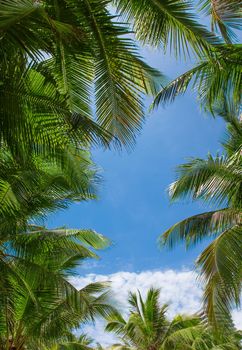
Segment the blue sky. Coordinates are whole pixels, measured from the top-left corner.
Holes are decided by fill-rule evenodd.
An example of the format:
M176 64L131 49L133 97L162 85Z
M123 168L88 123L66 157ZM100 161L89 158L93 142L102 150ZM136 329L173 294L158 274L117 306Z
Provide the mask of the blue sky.
M99 165L101 174L103 179L99 189L99 200L71 206L69 210L55 214L48 220L51 226L66 225L73 228L92 228L112 239L112 247L100 253L101 260L94 262L89 262L77 271L82 275L89 273L102 274L109 274L121 271L139 272L146 270L155 270L192 268L194 260L206 243L186 252L183 245L172 251L158 249L157 240L159 234L176 222L188 216L212 208L205 208L202 203L192 203L188 202L170 204L166 191L167 187L175 179L175 167L189 157L205 157L209 150L213 154L221 149L219 142L222 138L224 133L224 124L222 120L212 118L201 113L195 94L190 91L165 108L161 107L153 113L148 114L148 108L150 101L146 100L147 114L146 122L141 133L137 138L136 146L132 152L125 151L121 153L99 149L93 150L93 159ZM143 50L145 59L152 65L158 68L167 76L171 78L188 69L192 63L180 63L158 51L152 51L148 48Z

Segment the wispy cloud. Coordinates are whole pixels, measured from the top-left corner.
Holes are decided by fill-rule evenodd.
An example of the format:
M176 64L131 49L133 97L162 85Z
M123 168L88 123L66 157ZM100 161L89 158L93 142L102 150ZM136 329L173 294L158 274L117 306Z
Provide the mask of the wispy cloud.
M242 309L238 310L234 310L232 313L233 318L235 326L239 329L242 330Z
M129 291L136 292L138 289L144 297L150 287L161 288L160 300L161 304L168 303L169 307L168 317L173 317L176 313L187 314L191 314L197 311L201 308L201 302L202 290L197 280L197 275L192 271L181 271L167 270L165 271L143 271L138 273L121 271L113 274L107 275L90 274L83 277L72 277L71 282L79 289L91 282L104 281L111 281L111 287L116 304L124 314L128 314L127 303L127 298ZM103 328L104 326L103 321L98 320L95 326L87 325L83 327L83 331L86 332L98 342L104 345L108 345L114 342L114 337L104 332ZM235 311L233 315L235 323L238 328L242 328L242 312Z

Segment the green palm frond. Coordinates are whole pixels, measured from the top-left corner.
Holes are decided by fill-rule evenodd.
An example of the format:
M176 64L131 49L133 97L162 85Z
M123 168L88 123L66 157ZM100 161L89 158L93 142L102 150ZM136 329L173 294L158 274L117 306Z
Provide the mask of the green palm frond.
M95 198L96 186L98 179L95 168L90 160L88 152L84 151L72 151L62 155L65 159L60 159L55 163L47 158L43 159L41 156L26 160L25 164L21 165L14 159L10 153L2 149L0 162L1 166L0 175L0 199L1 203L0 216L0 231L4 231L8 225L10 231L11 222L15 222L18 217L18 224L26 222L34 216L44 216L47 211L53 211L60 208L64 208L74 201L80 201Z
M118 344L114 344L108 349L113 350L135 350L135 347L133 347L126 345Z
M11 254L13 260L22 266L33 263L34 264L33 268L39 268L39 263L45 258L46 268L46 274L48 274L48 269L55 271L60 270L70 272L86 258L97 258L97 256L92 249L102 249L108 246L109 242L105 237L90 230L68 230L64 229L54 230L48 230L43 228L42 231L33 231L30 233L18 234L16 238L9 241L5 238L8 249L12 249L15 254Z
M51 347L51 349L49 350L89 350L93 349L92 345L93 339L91 338L86 334L82 334L78 337L72 335L72 339L68 341L60 342Z
M169 194L172 200L188 197L192 198L193 200L200 199L206 200L207 202L220 205L228 201L233 202L237 202L237 206L241 207L241 196L240 198L241 180L240 149L236 154L228 158L221 156L212 157L210 154L207 159L193 159L189 162L179 166L177 169L179 179L169 186ZM235 158L237 153L238 160Z
M70 153L62 166L60 159L55 162L39 155L27 157L24 163L20 164L7 149L2 148L0 158L1 168L0 173L1 183L0 192L1 196L0 225L0 267L3 275L0 281L0 315L0 330L5 343L9 338L8 334L9 330L15 343L21 343L32 348L32 344L46 344L67 335L73 328L79 327L80 323L89 320L94 320L96 315L104 317L113 312L113 308L109 303L109 295L107 291L107 285L103 283L92 284L79 291L70 283L68 278L73 274L73 270L87 258L98 258L94 250L106 248L109 244L109 240L92 230L72 230L64 228L50 229L34 224L38 217L43 217L47 212L65 207L70 203L76 200L85 200L94 196L95 171L86 151L73 152L75 166L69 167L73 160Z
M41 51L48 51L50 42L48 39L48 35L39 35L39 31L33 30L36 25L41 28L48 30L47 24L43 16L43 7L41 3L28 0L23 0L19 1L15 0L7 0L0 3L0 27L3 34L1 41L5 44L5 48L12 51L13 47L20 49L24 54L28 55L33 59L38 59L42 57ZM4 47L2 46L0 50L0 55L6 58L7 52L3 56Z
M185 219L177 223L170 228L161 235L160 240L160 244L169 246L169 248L173 248L177 242L181 241L185 241L187 247L191 246L201 241L206 237L214 238L220 234L225 230L232 227L240 221L241 217L241 211L232 209L220 209L222 210L213 211L195 215L191 217Z
M69 283L67 278L74 266L72 258L79 262L88 257L93 257L94 253L84 245L88 245L95 248L104 246L104 238L94 232L63 230L43 231L35 233L33 232L20 235L2 243L0 258L1 270L4 274L4 284L0 284L1 295L0 302L0 309L6 318L0 318L0 329L3 336L7 334L7 327L11 327L15 343L21 338L26 345L32 342L39 342L43 345L66 336L73 328L77 328L82 322L93 320L97 316L108 317L115 310L110 304L110 298L106 283L93 283L84 287L79 291ZM9 304L9 315L5 314L5 309Z
M164 48L171 47L174 51L176 55L188 54L192 48L192 51L199 55L203 52L209 49L210 45L219 44L219 39L211 33L202 25L198 23L195 14L194 8L191 1L167 0L163 1L157 0L130 0L114 0L113 2L117 7L118 12L124 15L127 20L134 23L134 31L137 39L144 43L156 46L164 46Z
M212 324L218 329L218 327L226 323L227 320L230 320L230 311L232 307L240 305L241 289L242 256L241 248L242 242L242 228L241 224L238 224L229 229L226 230L207 247L197 259L197 264L201 272L201 276L205 283L204 301L208 317Z
M2 264L13 271L13 276L21 276L23 270L30 275L32 275L32 281L48 280L51 276L53 286L56 280L59 284L60 278L60 273L67 276L73 269L78 264L87 258L96 258L97 256L92 249L102 249L107 246L109 242L105 237L90 230L48 230L42 229L42 231L20 234L14 237L1 237L2 246L1 249L1 260ZM82 292L89 293L99 293L103 290L104 284L92 284ZM66 290L73 290L69 282L62 279L63 285Z
M228 103L232 101L238 108L241 103L242 72L241 49L242 51L241 45L237 45L228 45L220 46L211 52L209 57L201 59L194 67L170 82L165 86L161 90L157 95L152 105L152 108L162 104L173 102L176 97L186 92L187 88L191 84L192 88L197 92L198 98L202 108L215 114L217 105L225 98Z
M40 67L32 68L28 68L26 73L11 75L11 79L3 81L0 99L2 103L1 116L2 123L1 140L9 146L12 152L20 157L24 151L28 154L44 154L59 159L61 152L66 152L74 147L86 149L91 142L95 145L101 144L107 148L113 135L103 129L82 111L74 106L70 107L67 103L67 96L61 90L56 88L56 82L47 78L43 67L44 63L41 61ZM82 95L80 82L76 82L76 87L81 95ZM80 106L82 102L79 95L78 99ZM18 124L14 123L18 117ZM54 68L52 64L53 75L54 73Z
M167 350L205 350L226 349L226 347L236 350L240 349L239 340L234 329L230 329L230 333L224 332L219 335L214 333L212 328L198 315L193 315L189 316L183 315L176 315L172 320L168 320L166 315L167 311L167 305L160 306L159 300L160 290L151 288L147 293L147 297L143 300L140 293L130 293L128 301L130 307L130 313L126 321L121 314L117 312L109 317L106 330L115 334L119 337L120 341L119 343L112 345L111 349L122 350L145 350L149 349L160 350L160 349Z
M0 26L2 33L0 54L2 79L0 89L1 108L0 113L1 128L0 139L19 157L26 153L35 152L54 156L61 149L71 147L86 147L93 143L107 147L113 142L118 145L124 144L129 145L134 141L136 132L141 128L144 117L143 95L149 93L156 94L160 89L163 75L143 62L133 40L127 37L129 31L124 24L118 24L110 11L108 1L87 0L78 2L73 0L55 1L41 1L21 0L19 1L6 1L0 4Z
M202 200L206 203L218 205L225 204L225 208L192 216L177 223L167 230L160 238L160 242L172 248L178 241L185 241L187 246L193 245L207 237L214 239L197 259L197 268L205 285L204 296L204 310L210 324L218 331L219 327L227 334L232 326L230 310L240 304L242 262L241 245L241 212L242 202L241 191L242 187L241 166L241 121L235 116L234 111L238 112L234 105L223 104L228 107L223 111L219 110L219 114L228 122L227 135L223 145L227 153L223 156L213 158L210 154L207 159L195 159L178 167L178 180L170 186L169 193L172 200L189 197L195 200Z
M241 0L200 0L200 6L201 11L207 15L211 15L211 27L212 31L219 31L227 43L231 43L238 38L233 31L233 29L237 29L237 30L241 28L242 20L242 16L241 7L242 3Z
M187 89L189 84L194 77L195 76L204 69L204 66L206 69L207 64L208 63L204 62L181 75L175 79L170 82L165 86L162 89L156 96L151 106L152 110L153 109L159 105L168 103L173 102L178 95L185 93Z
M154 78L160 78L159 74L146 65L138 58L135 46L133 41L124 37L130 32L124 26L120 26L108 12L105 7L107 1L94 1L87 0L80 2L79 7L74 0L69 2L75 6L75 10L84 22L84 24L92 33L93 46L95 50L94 64L95 70L95 86L96 108L97 121L103 128L109 131L123 143L132 144L134 132L139 130L143 119L143 108L141 99L142 93L150 91L147 87Z
M118 336L123 335L124 335L124 333L126 322L122 315L117 310L115 313L108 318L108 322L105 329L108 332L115 332Z
M145 300L144 301L140 293L130 293L128 301L130 308L130 314L127 321L123 318L121 314L117 312L109 317L106 329L109 332L113 332L124 340L125 344L116 345L124 348L139 348L144 349L154 344L161 345L161 341L167 326L166 311L167 313L167 305L160 306L158 298L159 300L160 291L157 289L150 289Z
M196 340L201 337L202 333L204 333L204 328L199 317L193 316L187 317L179 315L174 318L170 324L165 337L163 345L163 349L174 349L181 344L192 344Z
M227 123L227 129L226 136L223 142L223 146L228 156L231 157L237 158L237 162L239 162L239 153L241 149L242 141L242 135L241 120L236 116L240 115L240 108L239 108L232 102L230 103L222 101L222 108L220 104L217 108L216 113L217 114L223 118Z

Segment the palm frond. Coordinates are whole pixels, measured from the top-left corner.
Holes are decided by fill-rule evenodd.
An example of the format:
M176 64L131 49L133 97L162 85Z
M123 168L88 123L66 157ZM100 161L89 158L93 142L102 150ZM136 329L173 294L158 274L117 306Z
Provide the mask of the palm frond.
M48 39L48 35L43 39L43 35L39 36L39 30L32 30L37 25L41 28L47 29L47 24L43 16L43 7L41 3L35 2L28 0L24 0L16 1L7 0L0 3L0 27L3 34L2 42L6 43L9 51L10 47L13 53L14 46L31 57L32 59L37 60L43 57L43 51L48 51L50 42ZM0 50L2 57L3 50ZM7 52L5 52L5 56L5 60Z
M95 197L97 178L95 169L86 151L79 152L70 150L62 154L55 164L52 160L44 159L38 156L33 159L27 159L22 166L12 157L12 155L3 148L1 152L0 191L1 206L0 213L1 216L0 221L4 229L4 223L9 224L18 217L19 224L23 220L27 221L31 217L44 215L47 210L54 210L68 206L71 202L91 199Z
M230 320L230 310L233 306L237 306L240 304L242 260L241 246L242 244L242 232L241 223L227 230L226 230L207 247L202 253L197 260L198 267L201 268L201 276L205 283L205 290L204 299L206 314L213 325L217 328L225 323L228 328L228 320Z
M189 84L196 74L196 73L201 71L206 65L206 63L203 63L186 72L167 84L156 96L154 100L151 105L151 109L153 109L159 105L173 102L177 96L185 93L187 89Z
M181 221L177 223L170 228L161 235L160 240L160 245L166 245L172 249L175 245L177 243L181 241L185 241L187 247L191 246L198 243L206 237L214 238L220 234L225 230L232 227L238 223L241 219L241 210L229 209L225 208L220 210L208 212L192 216Z
M164 340L163 349L175 349L179 344L183 344L192 345L194 341L201 337L204 332L204 326L199 318L195 316L187 317L181 316L179 315L174 318L169 326L166 336Z
M198 55L200 55L209 48L210 45L219 44L219 39L211 33L202 25L198 23L193 6L191 1L167 0L163 1L157 0L134 0L130 1L126 0L115 0L114 3L117 7L118 12L124 15L127 20L134 23L134 31L137 39L146 44L150 44L154 46L164 46L164 48L171 47L174 51L176 55L189 54L191 49Z
M143 115L142 94L151 91L156 84L151 81L158 78L162 78L157 71L153 70L139 59L133 40L124 37L130 32L122 24L122 26L115 22L115 18L109 14L106 8L106 1L86 0L78 4L74 1L67 1L75 9L75 13L82 19L84 25L92 34L91 39L93 43L94 56L96 112L98 122L101 126L119 139L123 143L129 145L134 141L134 134L140 129L143 119Z
M241 59L241 45L223 45L210 52L210 57L204 57L195 65L196 66L165 85L157 95L152 105L152 108L156 107L161 103L165 104L173 101L178 96L185 93L189 85L190 84L197 93L198 99L202 108L209 111L214 115L216 112L216 107L224 98L228 104L232 100L238 110L241 103L241 92L242 80L241 68L242 64Z
M237 39L237 37L233 31L233 29L240 29L242 17L241 8L242 3L241 0L215 0L217 1L209 0L200 0L200 10L206 14L211 16L211 27L212 31L219 31L227 43L231 43Z
M233 198L236 201L239 208L241 204L240 190L241 182L240 149L238 155L238 160L235 155L230 158L227 158L223 156L219 156L213 157L209 154L207 159L193 159L189 162L179 166L177 169L179 179L169 186L169 193L172 200L175 200L179 198L191 197L193 200L198 199L202 199L208 202L220 205L228 201L233 202Z
M24 234L14 238L9 242L5 242L4 259L0 258L1 271L5 273L5 283L0 285L1 292L0 307L1 315L9 304L9 312L4 319L0 318L0 327L4 337L10 325L15 343L22 337L25 345L35 342L40 342L42 346L67 336L72 329L79 327L80 323L92 320L97 316L108 317L114 310L110 303L110 299L106 283L94 283L86 286L79 291L67 281L67 273L73 266L62 262L63 260L78 256L79 261L87 257L93 257L92 253L86 255L87 249L76 243L77 237L82 235L78 232L61 232L57 232L51 236L42 234L29 234L33 240L27 238L27 245ZM97 247L97 242L86 238L86 233L84 241ZM34 242L36 247L33 255L33 250Z
M197 260L198 270L205 284L204 299L204 310L210 324L216 331L220 328L225 335L232 326L231 309L240 304L241 288L241 265L242 261L241 248L241 186L242 182L241 171L241 123L237 117L238 109L234 104L222 103L226 110L218 110L219 114L228 122L228 131L224 146L227 153L222 157L213 158L210 154L207 159L195 159L178 167L178 180L170 186L170 195L172 200L180 198L190 197L194 200L202 200L206 203L210 203L218 205L225 204L226 208L192 216L174 225L161 236L160 242L172 248L178 241L185 241L188 246L195 244L206 237L214 239L202 253Z

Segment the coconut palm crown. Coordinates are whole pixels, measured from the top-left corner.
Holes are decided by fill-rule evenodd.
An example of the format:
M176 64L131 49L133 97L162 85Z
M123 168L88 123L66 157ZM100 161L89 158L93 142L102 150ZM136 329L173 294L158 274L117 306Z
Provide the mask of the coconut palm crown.
M230 308L240 305L242 264L242 159L242 124L238 117L238 112L230 106L227 111L223 111L223 117L228 121L228 136L224 145L224 154L213 157L210 153L206 159L195 158L178 167L178 179L169 187L169 193L172 201L189 197L193 200L201 200L210 205L216 205L218 209L189 217L177 223L160 236L160 243L171 248L179 241L184 241L188 247L198 243L202 240L208 238L212 241L205 250L201 253L196 262L197 267L205 286L203 298L205 312L212 325L217 328L226 324L229 328L230 320Z
M128 301L130 308L130 312L127 320L119 313L112 315L108 319L106 330L110 332L114 332L120 339L120 343L114 344L110 349L117 350L159 350L192 349L196 350L203 349L230 349L239 350L240 335L233 331L229 337L223 337L217 338L206 324L202 321L198 315L184 316L186 315L177 315L170 320L167 315L168 305L160 305L160 290L152 288L148 290L145 300L139 293L130 293Z

